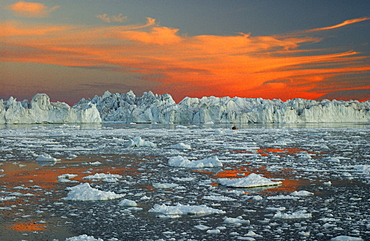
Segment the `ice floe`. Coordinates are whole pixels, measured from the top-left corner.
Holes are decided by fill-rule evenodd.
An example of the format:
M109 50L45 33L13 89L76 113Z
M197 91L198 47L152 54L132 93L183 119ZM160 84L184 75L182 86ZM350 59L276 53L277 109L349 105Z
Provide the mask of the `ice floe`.
M187 158L182 156L177 156L169 158L168 165L174 167L194 168L205 168L222 167L223 165L221 161L219 160L217 156L206 158L199 160L195 161L191 161Z
M82 183L78 185L73 187L72 187L66 189L69 190L67 197L62 198L65 200L86 201L107 200L116 199L121 198L125 196L125 194L117 194L113 192L109 191L102 191L91 187L89 183Z
M95 238L94 236L90 236L85 234L77 236L67 238L65 241L103 241L103 239L99 238Z
M217 182L222 185L230 187L247 188L259 187L268 186L273 186L280 185L283 183L280 181L273 181L258 174L252 173L246 177L230 179L231 178L221 178L217 179Z
M140 137L134 137L134 138L129 140L126 144L126 147L156 147L156 144L153 143L149 141L144 140Z
M161 213L167 215L184 215L188 214L193 215L200 215L217 214L221 214L225 213L225 211L209 207L205 205L186 205L178 204L173 206L169 206L165 204L160 205L155 203L154 207L149 210L149 212L157 213Z

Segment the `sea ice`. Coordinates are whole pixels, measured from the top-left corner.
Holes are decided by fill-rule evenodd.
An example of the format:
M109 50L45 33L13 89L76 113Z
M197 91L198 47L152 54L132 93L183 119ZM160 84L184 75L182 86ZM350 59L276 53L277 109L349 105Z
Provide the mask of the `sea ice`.
M103 200L107 200L121 198L125 196L125 194L117 194L113 192L109 191L102 191L91 187L89 183L82 183L78 185L73 187L67 188L67 190L70 190L67 197L61 198L64 200L88 201Z
M309 196L314 195L314 193L303 190L299 191L295 191L290 194L290 195L294 196L298 196L302 197L305 196Z
M331 241L363 241L363 239L358 237L348 236L340 235L342 236L338 236L331 239Z
M122 200L117 204L121 206L134 207L139 205L135 202L135 201L127 199L124 199Z
M222 214L226 212L218 209L211 208L205 205L186 205L178 204L175 206L168 206L165 204L160 205L156 204L155 204L153 208L149 210L149 212L160 213L162 213L166 215L184 215L188 214L193 215L197 215L218 214Z
M186 150L190 150L191 148L191 146L187 144L182 143L178 143L178 144L171 145L166 148L175 149Z
M105 182L114 182L118 181L118 179L122 178L122 176L117 174L110 174L100 173L96 173L96 174L83 177L83 179L88 180L92 180L94 181L101 180Z
M66 239L65 241L103 241L103 239L98 238L97 240L95 237L86 235L87 234L84 234L82 235L71 237Z
M144 140L140 137L134 137L134 138L130 140L126 143L126 147L156 147L156 144L153 143L149 141Z
M61 160L56 158L55 158L48 154L43 154L39 155L36 159L36 162L55 162Z
M226 178L221 178L217 179L217 182L222 185L230 187L251 188L255 187L272 186L279 185L283 182L277 181L271 181L270 179L263 177L258 174L252 173L246 177L232 179Z
M312 215L311 213L307 213L304 209L303 211L298 211L291 213L283 213L279 211L273 216L273 218L278 219L307 219L312 217Z
M187 157L178 156L174 156L176 157L171 157L168 162L169 166L177 167L194 168L205 168L222 167L223 165L221 161L219 160L217 156L203 159L196 161L191 161L186 158Z

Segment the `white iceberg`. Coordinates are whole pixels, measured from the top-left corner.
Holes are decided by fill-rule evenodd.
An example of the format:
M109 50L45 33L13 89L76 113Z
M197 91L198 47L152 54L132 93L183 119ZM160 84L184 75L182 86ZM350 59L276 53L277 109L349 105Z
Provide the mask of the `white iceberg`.
M97 240L95 237L86 235L87 234L84 234L82 235L71 237L66 239L65 241L103 241L103 239L98 238Z
M55 162L61 160L56 158L55 158L48 154L42 154L40 155L36 158L37 163L38 162Z
M124 194L117 194L113 192L109 191L102 191L91 187L89 183L82 183L78 185L73 187L67 188L69 191L68 196L61 199L67 200L86 201L107 200L115 199L124 197L126 195Z
M83 177L83 179L88 180L92 180L94 181L101 180L105 182L115 182L119 180L123 176L116 174L110 174L100 173L96 173L96 174Z
M177 123L186 124L209 123L291 123L320 122L370 122L370 101L361 101L353 100L347 101L329 100L325 99L320 101L304 99L295 99L284 101L277 99L272 100L259 98L219 97L209 96L211 97L193 98L185 97L180 103L176 103L170 94L158 95L151 92L146 92L139 98L131 91L125 94L118 93L114 94L107 91L101 96L96 96L90 100L82 99L77 105L90 104L95 104L100 114L103 121L120 121L126 123L159 123L168 124Z
M144 140L140 137L134 137L134 138L130 140L126 143L126 147L156 147L156 144L153 143L149 141Z
M174 156L176 157L171 157L168 162L168 165L171 166L175 167L194 168L205 168L222 167L223 165L221 161L219 160L217 156L203 159L196 161L191 161L186 158L187 157L178 156Z
M273 218L278 219L307 219L312 218L312 214L311 213L307 213L304 209L303 211L298 211L290 213L283 213L279 211L273 216Z
M153 208L149 210L149 212L160 213L167 215L184 215L188 214L193 215L198 215L217 214L221 214L225 213L225 211L217 209L212 208L205 205L184 205L178 204L174 206L168 206L164 204L161 205L155 204Z
M135 201L127 199L124 199L122 200L117 204L121 206L134 207L138 206L138 205Z
M329 240L331 241L361 241L365 240L359 237L347 236L342 235L340 236L335 237L331 239Z
M102 121L98 110L95 105L87 101L82 104L71 107L67 104L63 102L50 102L49 96L40 92L33 97L30 103L26 100L21 102L12 97L7 101L0 100L0 124L17 124L24 123L28 124L33 123L99 123Z
M295 196L299 196L301 197L314 195L314 193L308 191L302 190L300 191L295 191L290 194L290 195Z
M178 144L171 145L166 148L173 149L188 150L192 149L191 148L191 146L187 144L182 143L178 143Z
M263 177L260 175L253 173L252 173L246 177L240 178L231 179L227 178L221 178L217 179L217 182L222 185L230 187L249 188L257 187L270 186L274 186L279 185L283 182L277 181L271 181L270 179Z

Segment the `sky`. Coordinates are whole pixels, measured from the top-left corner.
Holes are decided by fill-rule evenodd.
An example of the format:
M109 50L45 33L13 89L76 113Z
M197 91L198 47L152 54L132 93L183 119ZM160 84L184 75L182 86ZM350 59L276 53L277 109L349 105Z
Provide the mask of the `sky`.
M185 97L222 96L289 100L294 98L350 100L354 99L362 101L370 98L370 0L338 0L334 1L308 0L144 0L137 1L113 0L61 0L19 1L1 0L0 5L0 99L7 100L11 95L19 100L30 99L37 93L47 93L53 101L63 101L72 105L82 99L101 95L107 90L113 93L125 93L132 89L138 97L147 90L157 94L170 93L178 103Z

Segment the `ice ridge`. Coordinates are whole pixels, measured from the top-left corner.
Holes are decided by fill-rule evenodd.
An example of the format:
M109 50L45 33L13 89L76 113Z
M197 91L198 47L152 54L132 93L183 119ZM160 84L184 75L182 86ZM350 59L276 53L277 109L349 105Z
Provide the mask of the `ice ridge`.
M103 121L119 121L125 123L157 123L170 124L175 123L188 124L211 123L283 123L330 122L370 122L370 100L361 102L356 100L345 101L333 100L331 101L326 99L320 101L304 99L295 99L284 101L277 99L272 100L259 98L221 97L185 98L180 103L176 103L170 94L158 95L151 92L146 92L139 98L131 91L125 94L118 93L114 94L107 91L101 96L96 96L90 100L82 99L77 105L89 103L95 104L100 113L101 117Z
M26 100L20 101L16 101L16 99L11 96L8 101L0 100L0 124L16 124L47 123L100 123L101 120L99 112L94 104L87 102L71 107L67 104L63 102L50 102L50 99L48 95L43 93L39 93L34 96L30 103Z
M151 92L145 92L141 97L137 97L132 90L126 93L111 93L107 91L101 96L96 96L91 99L82 99L72 107L62 102L50 102L50 98L45 94L35 94L30 103L26 100L18 101L12 97L6 101L0 100L0 124L13 123L94 123L115 121L127 124L134 123L168 124L237 123L241 124L254 123L309 123L352 122L370 122L370 100L360 102L356 100L345 101L333 100L321 100L295 99L284 101L277 99L272 100L259 98L221 97L211 97L195 98L185 97L181 102L176 103L170 94L158 95Z

